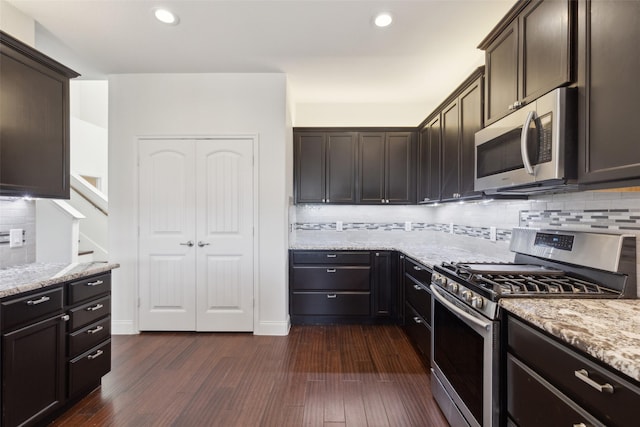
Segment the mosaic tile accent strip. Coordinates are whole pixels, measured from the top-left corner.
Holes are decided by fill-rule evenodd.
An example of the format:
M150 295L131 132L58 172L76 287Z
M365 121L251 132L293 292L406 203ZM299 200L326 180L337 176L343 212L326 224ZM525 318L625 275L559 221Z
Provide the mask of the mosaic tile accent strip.
M442 223L423 223L413 222L411 225L411 231L436 231L455 234L462 235L490 240L491 236L491 231L489 227L476 227L453 224L453 230L451 230L451 225ZM367 231L405 231L405 223L393 222L395 223L373 223L355 222L351 223L345 222L342 225L342 231L362 230ZM336 222L323 222L321 223L297 223L293 224L295 231L337 231ZM496 229L496 241L510 241L511 237L511 229Z
M620 209L588 209L584 210L567 210L569 211L557 210L531 211L525 210L521 211L519 222L521 227L539 227L560 228L564 227L619 231L640 232L640 210Z

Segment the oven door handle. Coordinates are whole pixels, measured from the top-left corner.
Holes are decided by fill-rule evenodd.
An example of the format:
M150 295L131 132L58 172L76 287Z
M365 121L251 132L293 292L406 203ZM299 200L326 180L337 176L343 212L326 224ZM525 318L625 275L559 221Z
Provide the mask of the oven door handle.
M458 307L452 303L448 301L434 285L430 286L433 296L441 303L445 306L452 312L460 318L468 321L485 330L489 330L491 326L491 323L483 321L477 318L462 310Z

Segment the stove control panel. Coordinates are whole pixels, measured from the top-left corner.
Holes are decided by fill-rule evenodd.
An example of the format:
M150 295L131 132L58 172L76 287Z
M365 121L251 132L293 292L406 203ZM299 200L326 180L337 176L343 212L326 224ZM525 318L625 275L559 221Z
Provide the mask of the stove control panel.
M538 232L535 236L534 246L540 246L553 248L561 250L570 251L573 249L574 239L574 235L554 234L544 233Z

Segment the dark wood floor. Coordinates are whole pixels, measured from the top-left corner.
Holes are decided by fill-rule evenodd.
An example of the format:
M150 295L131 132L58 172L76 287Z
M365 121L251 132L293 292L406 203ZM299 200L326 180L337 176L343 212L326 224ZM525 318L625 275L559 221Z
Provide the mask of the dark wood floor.
M146 333L134 336L113 336L112 372L103 378L102 386L72 408L51 425L58 426L278 426L408 426L435 427L447 425L430 392L429 375L402 331L397 326L294 326L287 337L257 336L249 334L169 333Z

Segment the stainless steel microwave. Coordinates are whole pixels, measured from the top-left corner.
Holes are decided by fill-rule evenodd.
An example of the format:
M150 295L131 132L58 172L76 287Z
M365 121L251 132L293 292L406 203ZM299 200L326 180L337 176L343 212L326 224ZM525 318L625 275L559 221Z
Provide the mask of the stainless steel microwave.
M552 91L483 129L475 133L475 190L491 194L529 194L570 189L574 187L577 168L577 146L576 139L577 127L576 116L577 102L575 88L559 88Z

